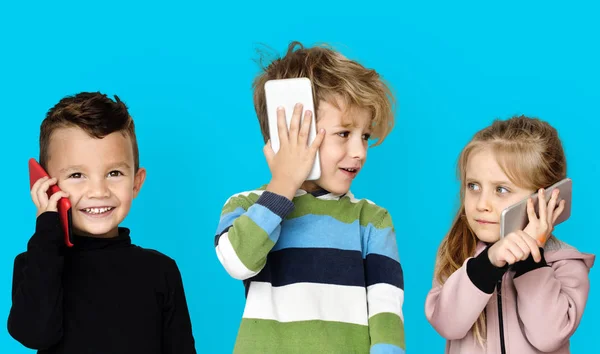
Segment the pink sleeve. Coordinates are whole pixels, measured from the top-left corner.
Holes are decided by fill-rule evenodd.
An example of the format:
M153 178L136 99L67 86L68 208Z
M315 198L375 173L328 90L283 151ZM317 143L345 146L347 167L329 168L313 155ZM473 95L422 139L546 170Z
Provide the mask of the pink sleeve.
M488 294L484 292L474 285L467 273L467 262L473 258L469 258L464 262L462 266L449 277L442 286L434 279L433 286L426 298L425 309L426 317L432 326L440 335L448 340L461 339L467 335L479 316L485 308L493 292Z
M531 344L541 351L546 352L554 351L563 346L577 328L580 322L588 297L590 286L588 275L589 269L583 261L578 259L572 259L558 261L549 266L542 267L528 272L514 279L514 283L517 290L517 303L518 315L523 323L525 334Z

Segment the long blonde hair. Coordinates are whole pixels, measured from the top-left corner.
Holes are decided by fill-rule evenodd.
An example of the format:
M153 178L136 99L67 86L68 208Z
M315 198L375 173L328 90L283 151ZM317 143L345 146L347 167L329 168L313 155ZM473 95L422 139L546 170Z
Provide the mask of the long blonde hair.
M531 118L524 116L519 116L506 120L496 120L488 127L476 133L470 141L461 152L458 161L457 172L461 183L460 192L460 206L449 231L439 246L435 276L440 285L454 272L459 269L467 258L474 256L477 243L477 238L465 219L464 200L466 168L469 157L475 151L485 148L491 148L495 155L498 163L511 182L521 187L534 190L551 185L566 177L566 160L563 148L556 129L547 123L536 118ZM485 342L486 332L486 318L484 310L472 328L474 337L482 346Z

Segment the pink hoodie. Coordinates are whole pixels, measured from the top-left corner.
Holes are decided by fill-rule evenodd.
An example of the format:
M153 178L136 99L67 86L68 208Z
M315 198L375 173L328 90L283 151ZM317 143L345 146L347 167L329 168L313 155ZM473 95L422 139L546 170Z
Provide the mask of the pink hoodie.
M508 270L494 267L488 259L486 244L479 243L474 257L467 259L461 268L454 272L441 287L436 280L426 299L425 310L427 319L439 334L447 339L446 354L492 354L569 353L569 339L579 325L587 300L590 286L588 274L595 260L595 255L582 253L570 246L551 237L542 250L543 260L536 264L531 258L518 263ZM472 334L471 328L485 308L487 315L487 332L486 347L481 347ZM497 293L500 286L501 296Z

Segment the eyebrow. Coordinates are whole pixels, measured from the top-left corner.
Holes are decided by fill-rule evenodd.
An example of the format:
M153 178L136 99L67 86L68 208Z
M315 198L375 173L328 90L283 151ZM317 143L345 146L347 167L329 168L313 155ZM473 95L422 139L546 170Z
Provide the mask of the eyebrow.
M489 183L496 185L514 185L509 181L503 180L499 180L497 181L492 181ZM475 178L468 177L464 179L467 182L473 182L478 180Z
M73 166L69 166L60 170L59 173L63 174L71 171L79 170L83 169L83 166L81 165L75 165Z
M129 164L123 161L124 162L120 162L112 164L109 165L111 169L114 168L119 168L119 167L128 169L130 168Z
M59 173L63 174L67 173L71 171L83 170L85 166L81 165L72 165L74 166L69 166L60 170ZM124 162L118 162L109 165L109 169L120 168L124 168L129 169L130 167L128 163Z
M333 127L335 128L347 128L354 127L354 123L351 122L347 123L337 124L337 125Z
M370 126L360 127L356 124L353 122L345 122L347 123L342 123L335 126L334 125L334 129L345 128L343 129L358 128L362 128L362 129L367 131L371 131L371 127Z

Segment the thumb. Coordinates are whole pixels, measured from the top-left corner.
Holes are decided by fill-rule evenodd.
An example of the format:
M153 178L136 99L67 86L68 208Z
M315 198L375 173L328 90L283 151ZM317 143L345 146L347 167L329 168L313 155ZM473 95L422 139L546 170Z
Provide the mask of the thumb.
M271 163L270 162L273 158L275 154L272 148L270 139L269 139L263 148L263 152L267 161L267 162Z

